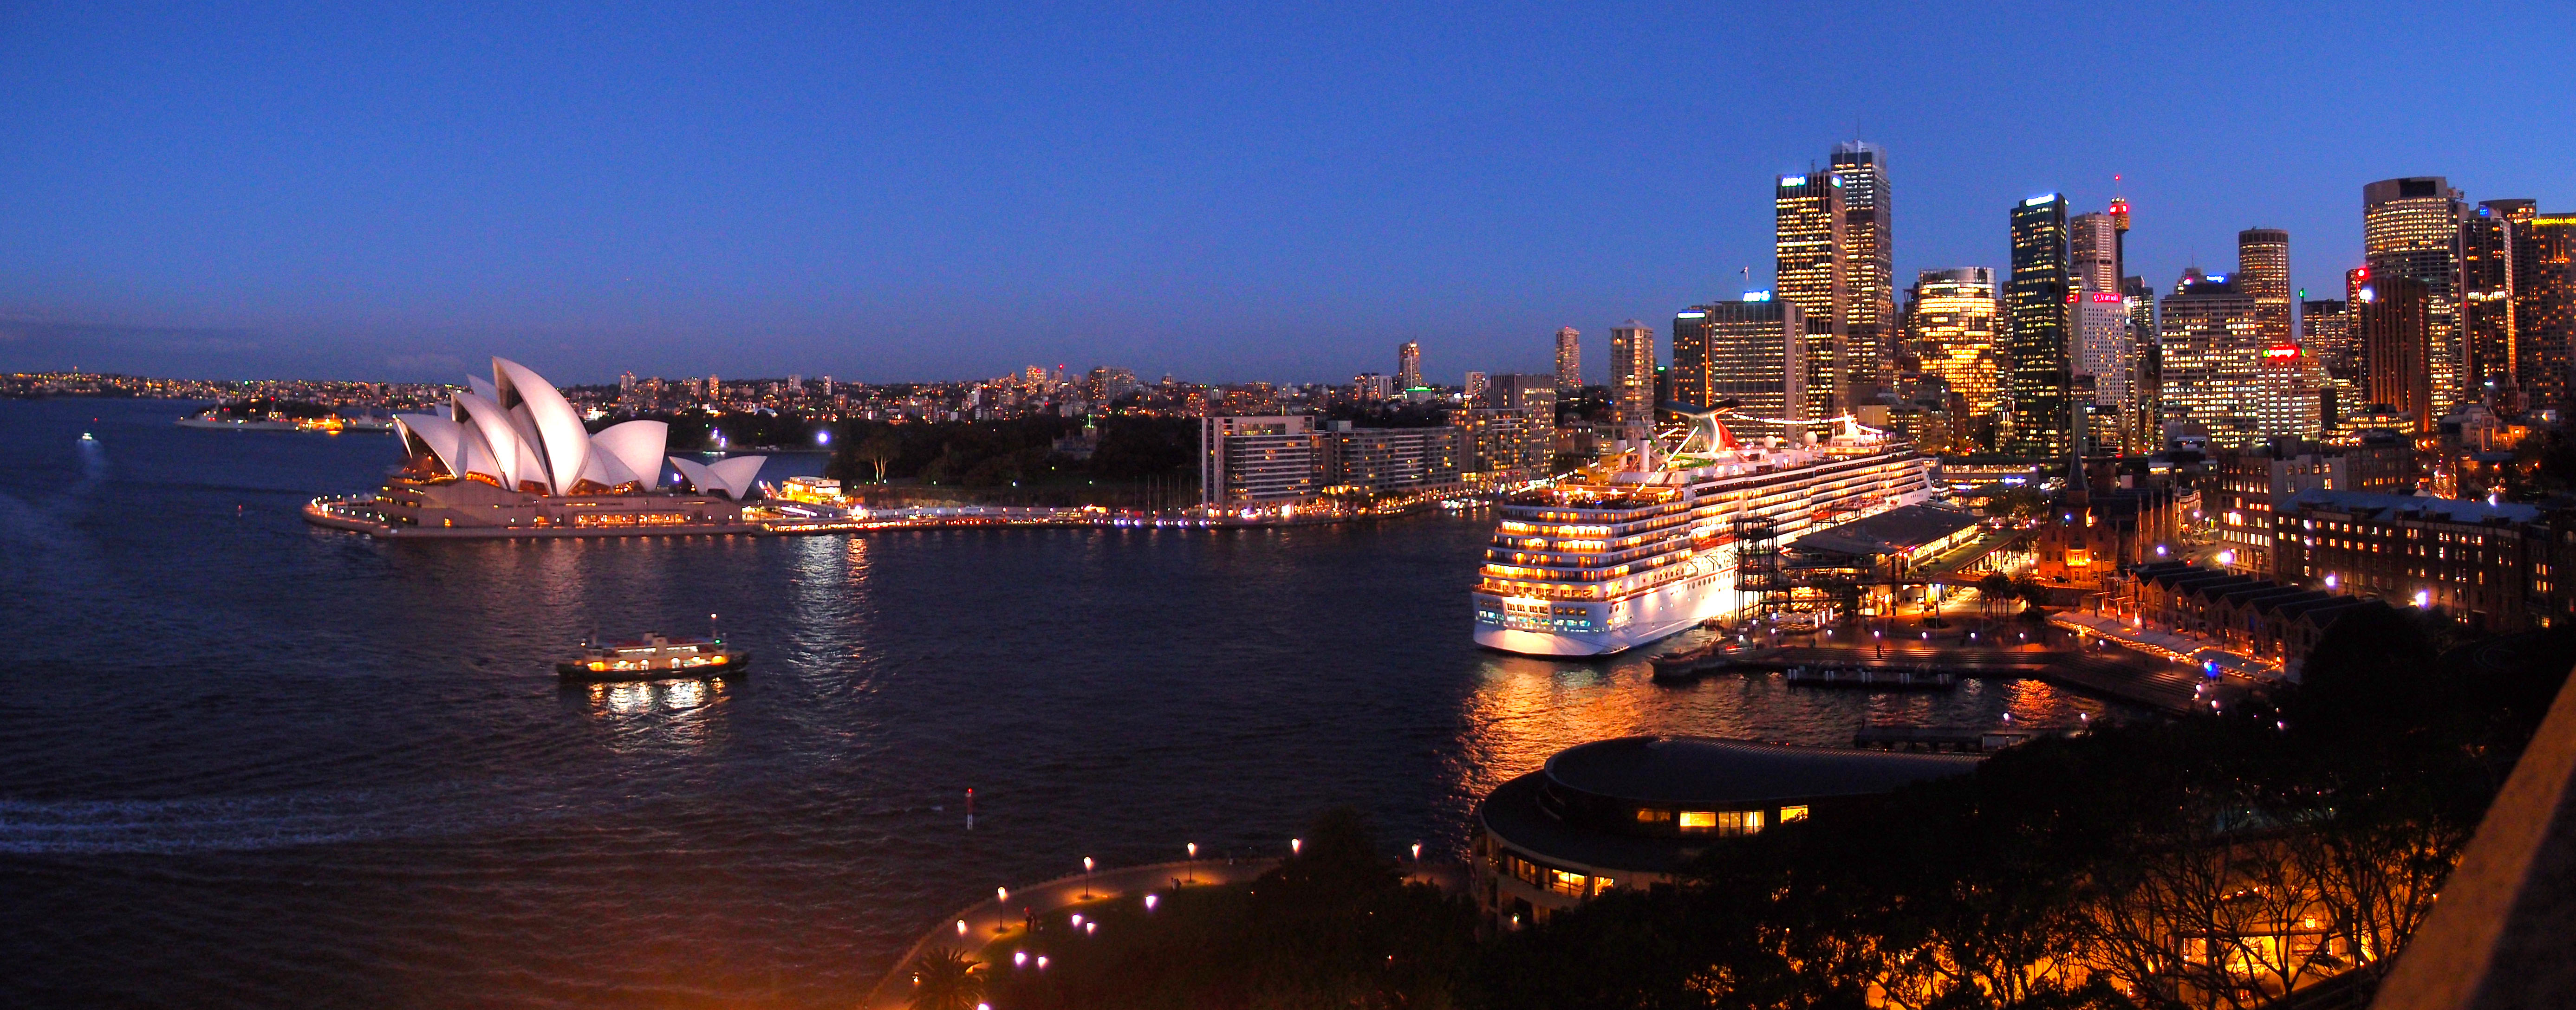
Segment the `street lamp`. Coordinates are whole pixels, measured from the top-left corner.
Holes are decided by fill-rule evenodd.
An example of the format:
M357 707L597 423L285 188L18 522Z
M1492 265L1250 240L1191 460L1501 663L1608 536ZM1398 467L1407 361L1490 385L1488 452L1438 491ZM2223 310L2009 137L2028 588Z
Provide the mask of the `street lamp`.
M1302 839L1291 838L1291 843L1292 855L1300 854L1302 848Z
M1087 856L1082 859L1085 876L1085 891L1083 896L1087 901L1092 896L1090 891L1091 879L1094 866L1094 861L1092 857Z
M1416 842L1411 845L1411 852L1413 860L1418 863L1420 860L1422 846L1420 842Z

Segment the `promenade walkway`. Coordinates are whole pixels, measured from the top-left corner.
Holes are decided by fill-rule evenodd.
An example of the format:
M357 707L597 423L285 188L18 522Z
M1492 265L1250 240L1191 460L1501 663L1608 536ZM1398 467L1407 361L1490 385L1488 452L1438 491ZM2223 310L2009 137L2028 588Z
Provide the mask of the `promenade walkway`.
M1007 894L986 899L947 917L907 949L860 1003L861 1010L901 1010L910 995L910 967L922 955L944 947L972 953L995 939L1021 929L1029 919L1057 913L1084 903L1122 899L1141 900L1146 893L1169 893L1180 888L1234 884L1252 881L1280 864L1277 856L1245 859L1212 858L1105 869L1093 874L1074 874L1030 886L1007 888ZM1407 882L1428 883L1456 893L1464 888L1465 867L1442 863L1410 863Z

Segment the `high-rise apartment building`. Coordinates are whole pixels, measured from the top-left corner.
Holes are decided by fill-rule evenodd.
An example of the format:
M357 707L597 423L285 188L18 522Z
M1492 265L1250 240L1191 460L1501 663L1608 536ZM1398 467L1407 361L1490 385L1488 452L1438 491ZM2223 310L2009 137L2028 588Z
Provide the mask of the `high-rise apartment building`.
M2261 441L2260 417L2250 400L2257 383L2263 345L2258 334L2255 299L2222 277L2210 277L2193 267L2185 271L2174 290L2160 305L2161 398L2163 422L2194 425L2206 432L2212 445L2223 448L2241 447Z
M2364 186L2364 237L2366 261L2376 281L2401 276L2425 286L2425 356L2429 370L2430 408L2438 413L2466 398L2466 354L2459 327L2459 275L2464 207L2461 194L2440 177L2416 177L2375 181Z
M2012 428L2007 451L2017 455L2053 458L2063 456L2069 447L2072 371L2070 358L2068 296L2073 292L2068 243L2067 207L2063 194L2049 193L2017 203L2011 211L2012 264L2004 298L2009 323L2009 378L2006 385L2011 407Z
M1378 373L1361 373L1353 377L1353 397L1361 403L1373 403L1385 401L1393 398L1396 388L1391 377Z
M2000 411L2002 309L1992 267L1965 267L1922 271L1914 289L1907 336L1915 345L1923 371L1943 379L1951 393L1963 400L1968 422L1991 422Z
M2283 229L2254 228L2241 231L2238 237L2238 267L2231 279L2238 289L2255 298L2258 333L2267 346L2294 343L2288 235Z
M1481 398L1487 389L1488 381L1487 373L1480 371L1469 371L1465 373L1463 389L1465 398L1472 403Z
M1553 424L1559 398L1552 377L1538 374L1506 373L1489 377L1486 381L1483 398L1485 406L1506 409L1526 409L1540 412L1549 424Z
M2121 282L2122 303L2129 320L2131 344L2137 352L2130 369L2130 396L2133 406L2124 418L2123 440L2132 451L2154 451L2161 448L2161 354L2155 310L2158 297L2142 277L2123 275ZM2114 200L2114 220L2121 222L2122 245L2124 249L2127 214L2125 202Z
M1837 145L1829 164L1842 183L1847 255L1846 348L1857 385L1876 386L1887 377L1899 322L1895 300L1892 248L1892 206L1884 150L1872 143L1853 141Z
M1775 298L1799 306L1817 347L1827 352L1827 356L1810 358L1811 383L1835 390L1833 414L1846 402L1841 395L1852 373L1851 349L1846 341L1849 300L1847 214L1841 178L1829 171L1780 177L1775 188Z
M1633 318L1611 329L1611 369L1609 380L1613 421L1620 431L1620 438L1633 437L1651 427L1654 420L1657 361L1653 330Z
M1418 342L1406 341L1398 347L1398 362L1396 376L1398 388L1402 391L1422 387L1421 356Z
M2360 374L2359 351L2352 338L2347 300L2318 299L2301 301L2299 342L2330 374L2348 378Z
M1792 423L1831 415L1818 410L1831 404L1830 393L1811 379L1809 354L1814 344L1805 315L1798 305L1781 299L1718 302L1693 307L1675 315L1673 338L1672 399L1700 410L1732 405L1747 420L1730 422L1751 432L1786 435L1795 433Z
M1579 331L1570 326L1561 328L1556 334L1555 353L1555 375L1557 387L1563 393L1569 395L1582 387L1581 366L1579 344Z
M1302 415L1268 416L1214 416L1202 418L1200 449L1202 504L1211 505L1294 503L1312 498L1321 491L1327 448L1311 417Z
M2326 375L2313 358L2294 342L2266 342L2261 350L2252 398L2257 430L2263 438L2293 437L2313 441L2324 434L2322 406ZM2263 324L2259 299L2256 308L2256 324L2258 332Z
M2517 372L2528 406L2557 412L2562 424L2576 414L2576 214L2537 214L2521 227L2522 239L2517 243L2515 301Z
M2519 392L2515 378L2518 337L2514 296L2517 250L2537 212L2534 200L2488 200L2463 217L2460 274L2460 319L2469 397L2484 401L2509 400Z
M2433 432L2439 415L2435 405L2434 362L2430 351L2432 287L2409 276L2384 273L2373 267L2356 293L2352 311L2365 362L2366 394L2372 406L2383 406L2408 415L2413 433Z
M2095 406L2123 413L2135 407L2132 382L2137 354L2130 319L2122 296L2114 291L2080 293L2069 307L2073 323L2072 367L2074 376L2091 380ZM2111 433L2099 422L2090 427L2098 439Z

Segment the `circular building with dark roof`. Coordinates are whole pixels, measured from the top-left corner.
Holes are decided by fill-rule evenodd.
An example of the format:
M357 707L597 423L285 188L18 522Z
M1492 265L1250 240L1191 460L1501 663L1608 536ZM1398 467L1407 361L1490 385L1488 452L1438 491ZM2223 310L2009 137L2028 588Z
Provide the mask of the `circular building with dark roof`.
M1506 924L1535 920L1615 887L1668 887L1699 852L1720 839L1749 836L1822 810L1867 800L1917 782L1969 773L1981 756L1794 746L1715 738L1636 736L1581 744L1555 754L1539 769L1495 788L1479 807L1478 895L1488 912Z

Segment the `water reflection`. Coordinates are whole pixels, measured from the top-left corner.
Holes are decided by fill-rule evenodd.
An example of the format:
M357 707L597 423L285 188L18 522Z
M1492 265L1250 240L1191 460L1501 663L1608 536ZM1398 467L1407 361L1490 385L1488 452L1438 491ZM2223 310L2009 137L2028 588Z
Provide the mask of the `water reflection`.
M610 730L609 746L618 750L675 746L686 749L706 746L714 740L724 709L739 686L725 677L645 682L598 683L566 686L562 693L595 721Z

